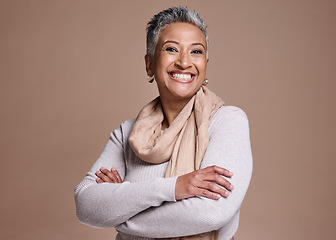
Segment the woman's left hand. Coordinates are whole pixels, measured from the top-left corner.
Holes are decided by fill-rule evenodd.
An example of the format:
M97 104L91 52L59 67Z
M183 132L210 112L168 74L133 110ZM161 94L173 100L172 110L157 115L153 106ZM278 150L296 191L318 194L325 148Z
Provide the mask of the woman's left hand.
M97 183L109 182L110 183L122 183L122 180L118 172L115 168L111 168L111 171L103 167L102 167L94 174L98 177L96 180Z

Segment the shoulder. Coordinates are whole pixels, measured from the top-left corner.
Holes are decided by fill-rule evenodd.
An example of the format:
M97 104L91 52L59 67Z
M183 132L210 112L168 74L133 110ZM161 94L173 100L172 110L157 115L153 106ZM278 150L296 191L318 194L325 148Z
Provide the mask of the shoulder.
M212 121L219 121L226 118L243 118L247 120L248 119L246 114L241 108L234 106L222 106L222 107L218 109L211 120Z
M121 142L123 142L124 139L128 139L128 138L133 126L136 119L130 119L121 123L110 135L112 139L116 138L117 139Z
M241 108L233 106L222 106L214 115L211 120L209 126L209 135L212 135L219 131L231 129L229 130L232 131L243 128L248 130L248 125L249 125L247 116L246 114Z
M136 120L137 119L130 119L128 120L127 120L123 122L120 124L120 128L122 128L126 133L126 131L130 132Z

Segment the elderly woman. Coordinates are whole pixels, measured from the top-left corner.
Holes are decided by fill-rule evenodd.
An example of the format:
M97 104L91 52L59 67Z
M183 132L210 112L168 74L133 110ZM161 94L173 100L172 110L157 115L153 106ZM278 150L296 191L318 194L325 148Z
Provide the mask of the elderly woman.
M141 110L136 119L123 122L117 129L112 132L103 152L84 179L75 189L77 216L82 223L97 227L114 227L118 232L117 239L151 239L155 238L206 239L218 239L227 240L232 239L238 227L240 207L248 187L252 170L252 160L247 117L243 111L237 107L225 106L222 100L204 86L207 82L206 71L208 60L208 39L205 24L198 14L182 7L174 7L163 11L153 17L147 26L147 52L145 60L149 83L155 80L160 95Z

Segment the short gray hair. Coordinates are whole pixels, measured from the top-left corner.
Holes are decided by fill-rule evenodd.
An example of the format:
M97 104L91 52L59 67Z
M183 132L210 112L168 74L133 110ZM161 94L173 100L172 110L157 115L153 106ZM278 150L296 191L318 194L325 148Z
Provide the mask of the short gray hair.
M206 39L207 46L206 53L208 59L208 40L207 27L205 23L201 18L197 12L191 11L185 7L173 7L162 11L155 15L153 17L147 24L147 41L146 39L147 55L154 57L155 48L160 34L163 29L168 25L172 23L179 22L189 23L199 28L203 33Z

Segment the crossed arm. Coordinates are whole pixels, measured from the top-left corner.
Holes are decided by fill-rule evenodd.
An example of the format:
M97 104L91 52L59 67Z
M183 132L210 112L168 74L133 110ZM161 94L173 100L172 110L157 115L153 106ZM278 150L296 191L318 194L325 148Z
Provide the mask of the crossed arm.
M125 174L125 166L121 166L114 162L108 164L102 160L105 156L101 156L100 161L95 164L86 178L87 182L76 191L77 198L76 202L79 219L85 223L95 226L106 227L114 226L117 230L128 234L147 237L169 237L190 235L218 229L225 225L239 210L250 180L252 168L252 162L247 119L240 114L224 118L218 129L216 128L211 136L209 146L200 170L175 178L166 179L158 178L153 180L133 183L123 181ZM118 145L120 138L111 136L112 145ZM227 168L234 172L234 176L225 169ZM109 155L109 163L112 157L118 157ZM113 166L115 170L107 171ZM128 204L121 207L124 201ZM231 183L236 187L232 190ZM98 170L104 165L105 169ZM227 177L232 177L229 182ZM118 135L118 131L114 134ZM95 176L95 172L99 178Z
M230 177L234 174L226 169L214 165L206 168L197 170L192 172L178 177L176 181L175 190L175 199L180 200L185 199L196 196L201 196L217 200L222 197L229 197L229 191L233 190L233 185L225 178L222 176ZM96 180L97 183L101 183L105 182L110 183L122 183L122 179L118 172L115 168L111 168L111 171L103 167L98 171L96 171L96 176L98 177Z

